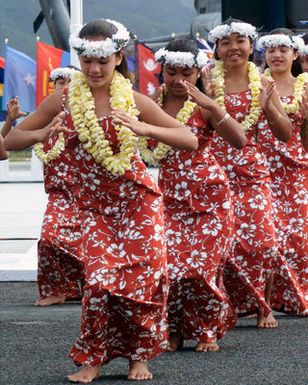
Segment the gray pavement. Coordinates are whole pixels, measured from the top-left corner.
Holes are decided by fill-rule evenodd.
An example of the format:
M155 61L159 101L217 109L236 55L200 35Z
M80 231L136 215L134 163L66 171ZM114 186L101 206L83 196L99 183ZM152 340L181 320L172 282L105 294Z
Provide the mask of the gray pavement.
M154 381L145 382L150 385L295 385L308 385L307 318L278 315L280 326L277 330L260 330L254 327L255 319L242 319L234 330L228 333L220 343L221 351L217 353L194 353L192 342L188 343L183 350L175 353L167 353L154 360L150 365L155 375ZM62 385L67 383L65 376L76 369L67 356L70 346L78 335L79 331L81 306L77 302L45 308L37 308L32 305L36 295L36 284L32 282L0 282L1 325L0 330L1 368L0 385ZM127 384L125 377L127 369L127 361L120 359L113 361L103 369L101 378L93 384Z

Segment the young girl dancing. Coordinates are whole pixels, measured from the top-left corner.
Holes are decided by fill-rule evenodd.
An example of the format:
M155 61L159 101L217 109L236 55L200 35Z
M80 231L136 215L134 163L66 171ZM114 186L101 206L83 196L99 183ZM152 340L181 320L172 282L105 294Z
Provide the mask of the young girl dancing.
M74 193L81 219L81 245L86 274L83 301L81 334L69 354L77 365L84 365L77 373L67 376L71 382L87 383L99 377L101 367L116 357L123 357L129 360L128 380L146 380L152 378L146 362L166 350L166 303L167 293L166 251L164 241L163 206L161 193L137 151L138 135L145 135L179 148L192 150L197 148L198 140L189 129L165 113L149 98L133 91L131 83L126 79L127 69L123 51L129 40L129 32L122 24L109 20L96 20L85 25L77 35L70 36L70 47L78 51L82 72L73 76L68 91L67 106L69 110L65 117L66 130L61 124L61 95L56 93L48 97L34 114L28 117L15 133L7 138L7 148L21 148L39 141L43 141L56 130L64 131L65 144L60 153L66 154L69 173L74 179ZM47 125L54 116L55 121ZM26 126L33 131L25 131Z
M214 135L214 139L212 143L212 151L228 176L229 180L236 219L236 243L231 257L227 262L225 278L225 282L232 301L238 313L242 315L258 312L257 327L268 328L276 327L277 323L272 314L268 302L274 265L277 255L277 243L273 221L270 185L270 175L265 157L262 153L257 135L259 126L267 115L270 128L278 139L285 141L291 137L291 125L287 118L275 121L277 114L286 115L279 103L278 97L275 93L275 83L261 84L257 67L248 59L253 51L253 40L257 35L255 26L232 19L214 28L209 34L209 40L216 44L216 62L212 74L213 87L217 103L236 120L240 123L247 139L247 145L241 150L231 147L229 143L218 135ZM262 116L262 109L266 115Z
M222 281L223 266L230 252L234 228L234 219L227 177L209 150L209 145L214 129L239 149L245 145L245 137L240 125L212 100L196 88L195 84L200 85L201 68L207 63L207 56L199 50L195 42L187 39L176 39L155 53L157 61L163 64L162 72L164 81L160 104L163 110L191 128L198 138L200 147L194 152L173 149L161 143L151 149L146 139L142 137L141 154L146 162L154 164L160 161L159 185L162 190L164 197L166 236L168 257L169 295L168 300L169 350L173 351L181 347L183 340L197 340L196 351L201 352L218 350L217 340L223 337L226 332L235 325L236 317L229 303Z
M263 129L259 131L259 139L268 160L272 181L271 186L273 197L273 203L280 256L274 277L271 299L271 305L273 309L293 314L308 314L308 261L307 257L308 245L308 156L301 139L305 140L307 128L308 107L307 102L307 90L304 85L308 82L308 73L303 73L295 77L295 71L300 69L299 60L299 53L304 47L304 41L287 29L276 29L266 35L261 37L258 42L259 48L265 49L265 59L268 67L265 71L265 76L269 79L274 80L283 108L288 115L293 125L292 136L287 143L282 143L275 138L265 121ZM274 124L285 118L281 114L274 119Z

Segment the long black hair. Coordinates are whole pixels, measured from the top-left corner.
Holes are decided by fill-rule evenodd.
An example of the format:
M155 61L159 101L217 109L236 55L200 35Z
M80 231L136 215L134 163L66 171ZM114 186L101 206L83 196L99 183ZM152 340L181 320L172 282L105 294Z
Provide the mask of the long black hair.
M190 39L184 38L175 38L169 42L165 48L166 50L174 52L188 52L192 53L195 57L199 54L199 49L196 42ZM199 76L196 83L196 87L201 91L204 92L203 85L200 77ZM163 81L163 77L162 72L161 70L160 78L161 84Z
M292 30L285 28L276 28L268 33L266 36L271 35L282 34L290 37L296 36L296 34L294 34ZM302 74L302 69L300 63L300 58L298 57L297 59L293 61L291 69L291 72L294 77L297 77L301 72ZM265 64L265 68L268 68L268 66L269 65ZM294 49L295 52L298 52L296 51L298 50Z
M89 22L83 26L79 33L79 38L84 38L96 36L101 36L105 38L112 38L113 34L117 33L117 27L111 23L103 19L100 19ZM122 74L125 78L129 78L129 75L127 63L124 50L122 50L122 61L117 67L116 65L116 70ZM115 54L119 55L119 52Z

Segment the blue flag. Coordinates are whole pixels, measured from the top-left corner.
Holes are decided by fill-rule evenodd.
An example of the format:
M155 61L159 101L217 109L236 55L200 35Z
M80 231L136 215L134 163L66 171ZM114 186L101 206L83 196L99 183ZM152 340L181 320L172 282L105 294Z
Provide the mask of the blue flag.
M3 96L2 109L6 111L6 103L13 97L18 96L20 102L21 110L25 112L30 112L36 109L36 62L31 58L21 52L14 49L6 45L5 67L4 76L4 92Z

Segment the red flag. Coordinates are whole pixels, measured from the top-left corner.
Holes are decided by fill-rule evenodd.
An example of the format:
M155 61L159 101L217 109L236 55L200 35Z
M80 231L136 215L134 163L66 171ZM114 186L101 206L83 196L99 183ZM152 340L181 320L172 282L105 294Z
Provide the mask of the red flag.
M138 63L139 87L140 92L146 95L152 95L155 91L159 84L159 79L158 79L161 69L161 65L156 62L153 51L148 47L141 43L138 43L136 48L137 50Z
M53 86L49 81L50 72L54 69L59 67L63 67L69 64L69 53L60 49L54 47L41 42L37 42L37 72L36 103L37 107L45 97L50 94L54 91Z

